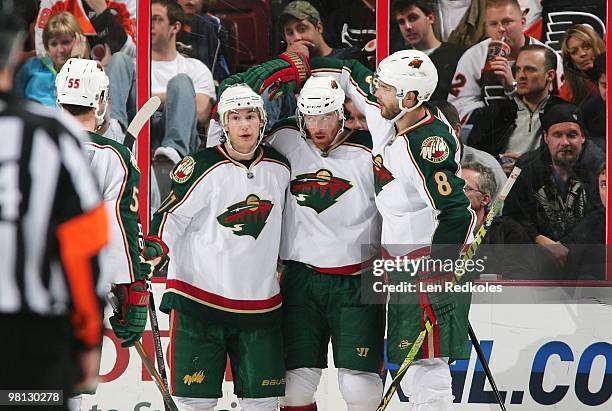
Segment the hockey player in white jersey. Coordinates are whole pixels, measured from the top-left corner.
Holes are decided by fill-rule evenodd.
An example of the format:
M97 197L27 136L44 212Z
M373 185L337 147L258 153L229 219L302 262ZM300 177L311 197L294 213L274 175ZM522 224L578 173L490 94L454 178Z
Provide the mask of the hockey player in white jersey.
M282 214L285 204L285 194L291 176L288 160L272 148L260 146L266 121L262 98L244 84L228 88L220 97L218 111L226 142L185 157L173 170L171 191L154 215L151 231L168 243L170 260L165 292L160 309L170 315L170 389L182 411L212 411L221 395L227 354L231 361L235 394L240 398L241 408L246 411L272 411L277 409L278 398L285 393L285 372L283 357L281 295L276 271L281 235Z
M328 59L314 59L310 61L314 75L334 75L359 110L365 114L373 140L373 162L377 190L376 203L383 219L382 230L383 253L392 258L403 256L410 258L428 256L433 260L457 259L462 246L469 241L475 219L463 190L464 183L460 176L460 143L449 125L437 118L426 103L437 86L437 70L427 55L417 50L403 50L390 55L379 64L375 74L357 62ZM469 303L458 304L449 293L422 292L402 294L391 293L388 308L387 352L390 362L401 364L427 319L433 324L433 330L428 333L415 362L409 368L401 384L415 411L444 411L453 409L453 400L448 362L469 357L467 322ZM417 272L415 277L396 271L388 272L391 281L451 282L452 273L438 270ZM366 93L368 82L371 87L371 96Z
M327 348L331 337L340 390L350 411L368 411L376 408L382 393L381 372L383 356L384 314L381 305L361 305L361 274L370 270L372 258L379 253L380 219L374 203L375 189L371 165L371 138L369 132L344 129L343 105L346 95L333 77L310 78L304 85L297 100L297 117L280 121L269 131L265 141L288 158L291 165L291 180L283 222L283 237L280 255L285 264L281 279L281 289L284 307L283 328L286 356L286 396L281 399L281 411L308 411L317 409L314 397L322 372L327 366ZM222 86L247 79L252 81L259 66L248 71L232 76Z
M108 78L98 63L92 60L72 58L67 61L58 74L56 80L58 105L73 115L89 133L91 140L85 144L93 172L102 193L110 227L110 242L100 255L100 274L98 294L104 296L111 290L117 296L122 310L109 319L112 327L124 347L132 346L139 340L146 325L149 293L147 283L154 264L158 262L158 256L154 262L146 261L141 252L143 248L143 240L138 217L138 194L140 174L135 161L128 149L114 141L101 136L95 132L103 124L108 96ZM154 239L147 239L147 245L156 251L153 255L163 255L163 245ZM70 405L73 410L80 409L80 396L70 400Z

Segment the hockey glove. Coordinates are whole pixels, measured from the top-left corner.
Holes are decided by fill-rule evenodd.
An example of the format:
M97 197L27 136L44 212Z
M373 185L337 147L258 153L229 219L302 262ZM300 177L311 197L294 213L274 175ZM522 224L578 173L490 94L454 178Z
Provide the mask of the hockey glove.
M169 261L168 254L169 250L166 244L157 236L144 237L144 246L140 256L140 271L141 275L140 279L146 280L151 278L152 275L161 271L162 271Z
M228 77L221 85L221 94L228 86L236 84L245 83L260 95L269 88L269 101L284 94L299 91L304 83L310 75L310 69L308 60L304 55L293 52L285 52L275 59L265 62L250 69L240 75Z
M150 294L147 288L145 281L137 281L127 284L113 284L112 291L117 298L118 310L109 320L112 327L117 337L122 340L122 347L129 347L134 345L140 338L146 326Z
M432 310L435 316L436 321L434 322L431 318L432 323L438 322L439 323L446 323L450 321L450 317L456 306L453 292L446 291L446 284L452 284L452 275L447 275L439 273L429 273L421 276L421 280L422 284L420 289L427 289L427 299Z

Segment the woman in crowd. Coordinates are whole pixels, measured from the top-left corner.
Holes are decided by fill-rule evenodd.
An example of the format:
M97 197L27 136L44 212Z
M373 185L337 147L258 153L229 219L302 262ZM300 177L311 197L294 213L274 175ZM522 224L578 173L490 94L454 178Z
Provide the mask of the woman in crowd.
M593 77L593 66L595 58L600 54L605 52L605 45L598 33L586 25L578 24L571 27L567 32L562 44L562 56L564 64L565 82L561 88L559 96L568 101L576 105L580 105L593 96L598 96L598 90L597 79Z
M43 57L35 56L26 61L16 75L14 89L17 94L24 98L36 101L48 106L56 106L56 100L55 79L57 74L67 60L72 57L89 58L89 50L87 41L79 24L75 17L70 12L61 12L51 16L43 32L43 42L47 55Z

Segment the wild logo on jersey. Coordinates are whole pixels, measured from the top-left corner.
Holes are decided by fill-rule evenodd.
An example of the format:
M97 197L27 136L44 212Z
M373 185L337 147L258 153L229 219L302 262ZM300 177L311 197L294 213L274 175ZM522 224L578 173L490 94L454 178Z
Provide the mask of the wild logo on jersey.
M352 187L350 181L338 177L334 177L330 171L325 169L322 169L316 172L298 175L290 184L292 194L296 197L297 203L301 206L310 207L318 213L320 213L336 203L338 198Z
M448 158L450 153L449 147L443 138L439 136L431 136L424 140L421 146L421 157L426 160L433 163L437 164L442 162Z
M270 200L262 200L257 196L253 194L249 194L245 200L230 206L222 214L217 217L217 221L223 226L229 228L237 236L249 235L256 239L263 229L274 205Z
M376 196L384 187L384 186L394 179L392 173L384 166L382 157L380 154L373 157L374 182L375 186L375 190Z

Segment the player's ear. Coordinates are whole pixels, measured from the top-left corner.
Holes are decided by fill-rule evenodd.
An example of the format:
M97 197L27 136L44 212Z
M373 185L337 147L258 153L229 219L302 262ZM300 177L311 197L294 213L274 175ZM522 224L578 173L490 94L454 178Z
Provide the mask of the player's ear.
M416 92L412 91L406 93L403 99L403 106L407 108L409 108L415 105L416 103Z

